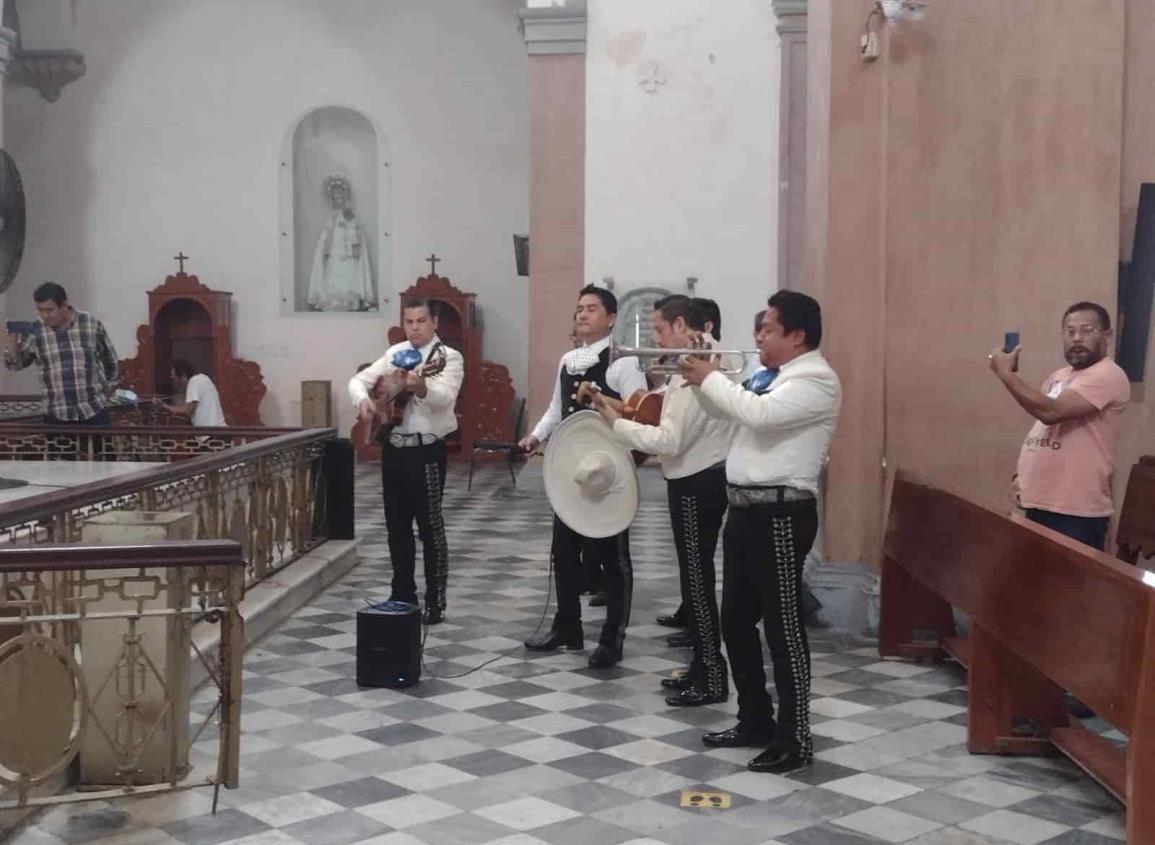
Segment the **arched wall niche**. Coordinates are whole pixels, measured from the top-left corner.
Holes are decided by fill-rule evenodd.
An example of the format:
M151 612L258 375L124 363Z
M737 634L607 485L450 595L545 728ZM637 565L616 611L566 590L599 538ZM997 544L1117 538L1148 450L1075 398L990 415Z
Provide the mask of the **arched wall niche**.
M281 181L282 312L289 315L330 316L379 316L392 291L391 256L389 237L391 205L388 187L389 156L383 133L361 111L342 105L326 105L308 111L288 130L282 146Z
M214 360L212 318L201 303L190 299L177 299L168 302L161 307L155 318L156 337L164 341L156 344L155 351L156 360L155 367L157 391L161 393L171 392L170 373L173 361L186 360L193 364L199 372L207 374L215 382L218 378Z

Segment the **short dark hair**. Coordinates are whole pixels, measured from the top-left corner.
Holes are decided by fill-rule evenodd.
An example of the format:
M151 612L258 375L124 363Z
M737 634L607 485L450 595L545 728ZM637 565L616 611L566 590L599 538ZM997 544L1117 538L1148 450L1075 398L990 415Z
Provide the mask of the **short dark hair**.
M801 330L804 334L806 346L811 350L819 348L822 335L821 309L817 301L811 297L796 291L780 290L771 296L767 302L768 307L776 309L778 321L782 326L785 333Z
M662 318L665 322L673 324L680 316L690 329L701 330L701 319L700 314L689 297L683 295L675 294L663 297L655 301L653 308L655 312L661 313Z
M431 317L436 318L439 316L438 302L427 298L419 296L410 296L402 299L402 311L408 309L419 308L423 307L427 309Z
M607 314L617 314L618 308L618 304L616 296L608 289L591 284L587 284L578 292L578 299L587 295L594 295L599 298Z
M1111 326L1109 314L1105 308L1097 303L1086 301L1082 301L1074 304L1067 308L1063 316L1063 323L1071 313L1083 311L1091 311L1097 314L1100 324L1100 328L1105 331L1109 330Z
M763 309L758 311L755 315L754 320L754 329L755 333L761 330L761 325L767 309Z
M692 301L703 317L701 326L704 328L705 322L711 322L713 327L712 331L712 335L716 342L721 340L721 316L719 307L714 300L706 298L695 297Z
M33 294L34 301L38 303L50 301L54 302L58 306L63 305L67 300L67 294L64 288L60 284L53 282L44 282L37 287Z
M196 366L186 359L174 359L171 363L171 369L177 376L185 378L190 378L198 373Z

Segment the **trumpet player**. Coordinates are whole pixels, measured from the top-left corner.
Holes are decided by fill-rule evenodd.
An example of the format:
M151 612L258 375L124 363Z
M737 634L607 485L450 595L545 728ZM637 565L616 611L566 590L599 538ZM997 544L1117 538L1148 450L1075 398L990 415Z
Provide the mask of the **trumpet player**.
M726 474L730 512L724 532L722 628L738 700L737 726L703 736L711 747L763 747L767 749L747 764L752 771L785 773L809 764L814 754L809 722L810 656L802 608L802 568L818 530L817 498L819 474L827 456L840 408L841 389L838 377L819 351L822 329L820 306L814 299L795 291L780 291L770 297L758 337L759 358L769 374L743 387L716 373L718 362L688 356L679 360L682 374L709 412L736 422L736 431L727 455ZM777 722L768 691L756 623L761 620L770 650L778 702Z
M675 692L665 699L669 705L687 707L722 702L728 698L727 672L720 646L719 615L716 596L714 556L727 504L725 462L734 428L730 419L709 417L692 391L679 389L683 378L675 373L667 385L659 422L655 427L623 419L612 403L595 398L595 407L612 427L616 438L631 449L658 456L667 485L669 510L678 563L683 603L689 614L689 628L693 635L693 659L689 672L680 677L663 679L662 685ZM676 351L688 347L695 332L703 331L703 314L689 297L674 294L657 301L650 316L657 346Z
M628 544L628 530L614 537L598 539L583 536L568 527L555 514L551 550L558 601L558 609L549 632L525 641L528 650L552 651L562 648L577 650L584 648L580 598L586 579L582 571L582 559L603 567L602 586L606 596L607 613L598 646L587 661L592 668L605 668L620 662L632 597L632 567ZM518 444L525 452L533 452L561 421L582 408L576 400L579 382L592 382L606 395L617 399L646 388L645 376L635 358L623 358L610 362L610 337L617 313L617 299L611 291L588 284L579 292L574 332L583 345L566 353L559 364L557 381L550 405L531 433Z

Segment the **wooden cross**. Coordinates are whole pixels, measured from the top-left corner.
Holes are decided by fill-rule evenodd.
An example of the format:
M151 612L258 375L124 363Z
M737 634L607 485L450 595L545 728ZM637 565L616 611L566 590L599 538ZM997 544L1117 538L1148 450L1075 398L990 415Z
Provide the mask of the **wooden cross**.
M174 260L177 260L179 263L179 272L184 275L184 261L189 260L189 256L185 255L182 250L177 256L174 256Z
M440 259L433 253L425 260L429 262L431 266L431 275L436 275L436 263L444 259Z

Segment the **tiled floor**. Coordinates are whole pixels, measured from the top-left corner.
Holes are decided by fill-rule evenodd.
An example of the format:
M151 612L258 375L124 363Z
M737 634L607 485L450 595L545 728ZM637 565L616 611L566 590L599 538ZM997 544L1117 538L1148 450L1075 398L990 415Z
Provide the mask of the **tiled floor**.
M363 472L358 480L359 527L367 541L360 566L247 654L241 789L223 792L220 812L211 816L209 790L53 810L17 837L21 845L98 842L102 845L348 845L481 845L658 845L862 845L866 843L1106 845L1123 839L1123 816L1117 804L1066 760L970 756L965 749L963 676L950 667L880 661L870 643L826 632L812 632L816 764L790 778L747 772L748 750L705 750L700 734L732 723L733 704L690 710L668 709L659 693L658 678L684 663L687 652L668 649L653 615L672 608L677 589L665 504L647 500L634 527L635 603L624 663L612 670L588 670L584 654L528 655L519 646L543 616L550 515L539 486L512 490L507 476L487 468L468 495L456 471L446 490L452 570L447 623L431 630L426 644L427 676L410 690L360 689L353 683L355 609L386 593L388 561L374 475ZM679 808L681 791L690 788L730 794L731 809ZM456 676L494 657L501 658L478 672Z

